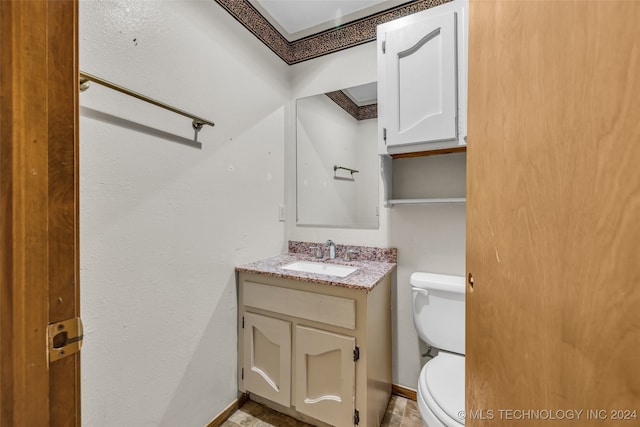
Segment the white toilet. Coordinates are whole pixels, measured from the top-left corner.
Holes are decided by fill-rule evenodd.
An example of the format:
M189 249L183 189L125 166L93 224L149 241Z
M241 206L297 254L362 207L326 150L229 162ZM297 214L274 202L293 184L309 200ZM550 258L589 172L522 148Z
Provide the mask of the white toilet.
M417 392L418 405L425 426L451 427L464 425L464 419L458 414L464 410L465 374L465 284L464 277L416 272L411 275L410 282L412 289L414 323L419 337L430 346L440 350L437 356L425 364L419 376Z

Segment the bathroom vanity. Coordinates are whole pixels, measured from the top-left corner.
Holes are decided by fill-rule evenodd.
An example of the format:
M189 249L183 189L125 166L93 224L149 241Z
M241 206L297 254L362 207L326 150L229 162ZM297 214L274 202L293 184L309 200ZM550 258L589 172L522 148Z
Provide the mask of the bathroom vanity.
M391 273L395 268L395 249L393 262L359 260L347 262L340 259L319 260L305 253L303 243L303 253L289 253L235 268L238 273L238 384L241 391L250 393L252 399L311 424L319 426L380 426L391 392ZM318 264L329 264L329 273L346 276L300 271ZM342 269L347 267L357 268L352 272ZM293 265L294 269L282 268Z

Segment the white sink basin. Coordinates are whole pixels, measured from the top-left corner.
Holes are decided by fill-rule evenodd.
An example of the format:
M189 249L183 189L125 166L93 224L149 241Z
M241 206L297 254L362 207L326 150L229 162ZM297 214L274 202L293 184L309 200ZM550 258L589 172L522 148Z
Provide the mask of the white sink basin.
M357 267L353 267L333 264L304 261L298 261L291 264L281 267L280 268L293 271L327 275L341 277L345 277L357 270Z

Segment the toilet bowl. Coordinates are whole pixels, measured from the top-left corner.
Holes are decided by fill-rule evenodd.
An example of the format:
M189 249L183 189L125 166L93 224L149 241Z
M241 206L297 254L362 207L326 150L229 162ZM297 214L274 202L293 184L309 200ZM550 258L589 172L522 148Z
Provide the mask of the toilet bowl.
M431 427L435 426L454 427L464 425L464 417L459 414L464 410L464 356L442 352L424 365L419 377L418 386L418 405L425 425Z
M410 280L412 288L414 322L419 338L429 345L440 350L437 356L426 363L422 369L418 380L417 395L418 405L425 427L458 427L464 425L464 399L465 383L464 338L464 297L465 287L464 278L459 276L451 276L429 273L413 273Z

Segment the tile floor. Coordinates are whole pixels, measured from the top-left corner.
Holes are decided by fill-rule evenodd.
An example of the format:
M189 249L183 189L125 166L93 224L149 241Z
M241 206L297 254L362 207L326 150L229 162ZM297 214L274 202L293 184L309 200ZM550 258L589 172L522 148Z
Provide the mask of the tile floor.
M231 417L220 426L222 427L310 427L310 425L279 413L253 401L249 401L239 409L231 415ZM422 422L416 402L397 396L392 396L390 401L384 418L380 427L422 427Z

